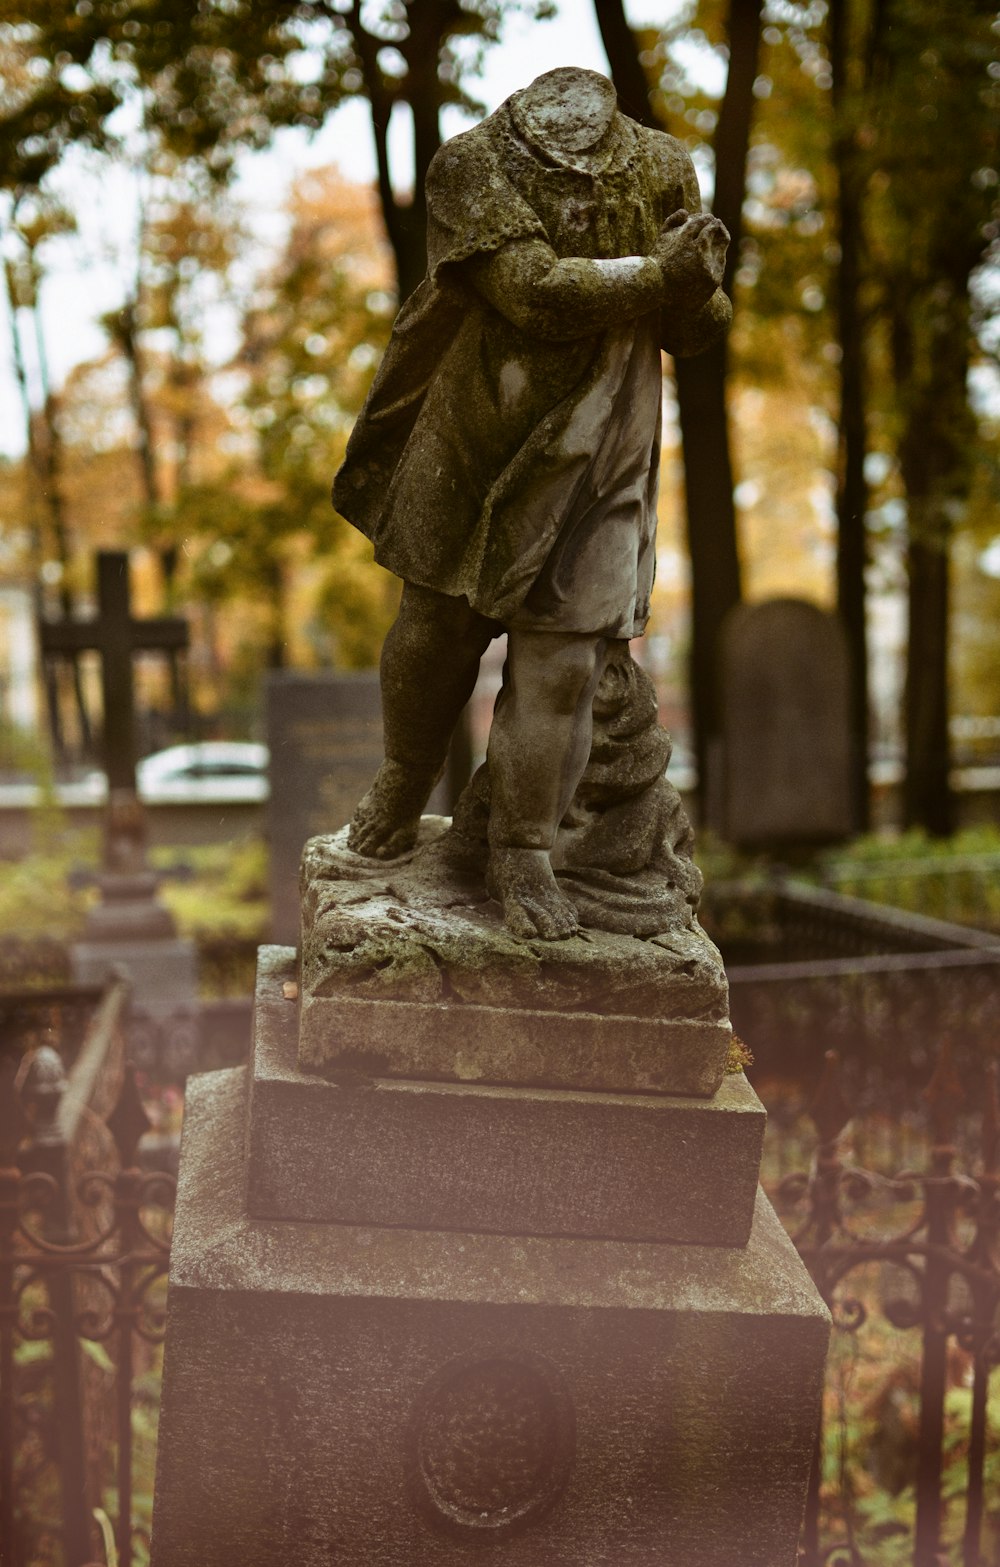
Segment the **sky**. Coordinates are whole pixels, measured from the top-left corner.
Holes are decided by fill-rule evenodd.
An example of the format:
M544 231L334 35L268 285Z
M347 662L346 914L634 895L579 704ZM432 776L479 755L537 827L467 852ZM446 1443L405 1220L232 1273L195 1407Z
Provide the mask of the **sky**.
M103 352L107 341L97 322L102 314L120 306L128 288L121 258L129 255L136 222L136 184L132 173L92 154L77 152L56 172L52 186L77 215L78 235L51 244L43 297L43 314L53 381L57 388L72 367ZM243 158L234 191L261 246L261 261L283 233L282 204L291 181L305 169L336 163L351 180L372 181L375 175L374 151L366 103L357 99L337 111L313 139L298 131L282 131L269 151ZM484 72L473 89L489 111L540 73L566 64L608 72L591 0L560 0L556 17L540 24L509 18L502 43L488 51ZM14 456L24 449L23 420L13 373L9 320L0 314L0 453ZM408 168L409 125L404 114L394 116L390 134L390 157L397 168ZM235 346L235 322L220 312L209 350L222 363ZM628 17L634 26L676 9L677 0L667 5L631 5ZM443 125L446 136L467 127L470 122L456 111L448 111Z

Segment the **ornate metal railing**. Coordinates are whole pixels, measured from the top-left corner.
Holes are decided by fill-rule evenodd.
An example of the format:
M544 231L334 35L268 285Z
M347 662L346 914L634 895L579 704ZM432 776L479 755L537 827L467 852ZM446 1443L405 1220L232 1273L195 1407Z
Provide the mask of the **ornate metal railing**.
M734 1028L751 1045L758 1077L778 1077L805 1092L816 1079L826 1049L837 1049L854 1078L860 1106L902 1094L911 1100L930 1073L937 1044L947 1034L954 1042L956 1063L963 1072L973 1071L996 1040L996 999L1000 985L1000 937L776 878L762 883L715 883L705 896L704 921L726 960Z
M169 1174L142 1172L137 1163L138 1140L150 1126L124 1052L128 986L120 979L109 986L69 1075L58 1052L45 1044L26 1054L7 1050L0 1060L0 1561L12 1567L33 1567L43 1559L39 1542L54 1525L30 1513L42 1470L59 1473L62 1555L67 1567L82 1567L96 1558L108 1453L114 1451L115 1546L120 1567L131 1567L134 1557L132 1426L136 1375L164 1332L163 1304L174 1184ZM30 1352L41 1345L52 1350L47 1365Z
M930 1151L926 1169L888 1176L856 1167L845 1159L839 1143L853 1113L842 1092L839 1059L830 1051L811 1113L819 1140L811 1170L785 1174L773 1194L796 1246L834 1317L836 1334L857 1335L877 1310L895 1329L920 1333L920 1357L914 1483L916 1499L912 1567L946 1567L955 1559L943 1550L945 1417L950 1345L956 1345L971 1357L971 1400L966 1467L964 1528L960 1547L962 1567L985 1567L982 1549L989 1380L1000 1358L1000 1108L996 1064L983 1067L975 1089L980 1105L979 1171L973 1176L959 1170L954 1139L957 1113L967 1095L945 1045L925 1095L930 1125ZM879 1557L865 1552L853 1519L849 1485L841 1484L842 1539L823 1538L822 1434L814 1460L801 1553L802 1567L879 1567ZM869 1211L880 1202L889 1204L890 1223L873 1230ZM875 1265L879 1276L866 1290L857 1286L858 1275Z
M140 1072L161 1083L182 1082L190 1072L242 1064L249 1054L251 1009L257 950L256 940L237 934L199 933L197 943L201 991L211 999L169 1011L131 1007L126 1024L129 1055ZM55 939L0 938L0 1037L10 1050L26 1050L48 1043L59 1050L67 1067L72 1065L101 994L101 986L71 984L69 948Z
M997 935L899 908L794 881L773 870L765 879L710 882L706 888L701 904L701 919L730 962L737 965L910 954L997 948Z

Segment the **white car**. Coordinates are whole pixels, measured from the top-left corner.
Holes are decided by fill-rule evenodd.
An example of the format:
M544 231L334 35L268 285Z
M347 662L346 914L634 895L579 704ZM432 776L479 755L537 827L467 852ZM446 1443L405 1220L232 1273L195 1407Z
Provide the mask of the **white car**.
M269 754L266 745L250 742L209 741L171 747L142 759L136 769L139 796L149 804L177 801L264 802L269 796L268 764Z
M268 746L251 742L208 741L174 746L143 758L136 766L137 787L140 798L150 804L183 803L264 803L269 797ZM104 771L94 770L81 780L59 786L56 795L62 805L102 804L108 795Z

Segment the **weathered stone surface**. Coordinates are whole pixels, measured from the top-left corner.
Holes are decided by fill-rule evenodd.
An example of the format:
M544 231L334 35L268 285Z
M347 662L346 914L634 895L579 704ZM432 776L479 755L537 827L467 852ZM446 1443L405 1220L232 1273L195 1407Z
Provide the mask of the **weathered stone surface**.
M700 353L726 331L732 310L722 285L729 234L718 219L701 211L697 176L684 144L619 112L614 83L591 71L566 66L538 77L479 125L440 148L426 173L428 275L403 306L334 483L334 504L373 542L376 559L404 580L399 612L381 653L386 758L354 813L349 844L360 853L391 860L412 848L453 729L471 693L482 652L502 628L508 635L504 685L493 716L488 753L489 785L476 799L488 819L489 885L509 930L522 937L561 940L582 924L643 935L676 928L677 894L692 869L678 824L679 803L660 766L639 777L658 744L641 719L645 682L627 647L648 623L654 571L662 391L661 352ZM592 752L605 750L610 733L615 781L601 811L573 801Z
M334 1083L301 1073L296 1064L296 1007L285 991L296 976L292 949L262 948L258 968L248 1136L247 1211L258 1217L530 1234L578 1234L734 1246L746 1243L750 1230L766 1114L742 1074L727 1076L713 1099L510 1088L363 1078ZM395 1016L380 1002L381 1029L391 1031Z
M710 1095L719 1087L731 1039L725 977L719 955L692 915L690 927L645 939L590 929L556 943L512 936L465 857L466 847L441 818L424 818L418 848L387 865L347 850L345 833L309 841L302 860L302 966L299 1064L302 1071L572 1088Z
M826 1311L764 1198L759 1199L750 1243L741 1249L380 1229L248 1219L244 1213L243 1072L194 1079L189 1091L174 1242L152 1552L153 1567L273 1567L278 1561L320 1567L339 1560L374 1567L432 1567L481 1563L484 1540L500 1542L509 1567L793 1567L828 1334Z
M811 603L790 597L737 607L727 618L723 639L723 727L724 793L722 829L730 840L749 847L826 843L847 837L854 829L850 777L849 655L843 628L836 616Z
M672 749L670 737L658 722L658 703L652 681L623 643L612 645L593 699L591 752L569 807L559 825L549 859L558 885L583 927L644 937L692 930L703 882L693 858L694 835L679 794L665 775ZM488 848L492 785L489 761L481 766L455 805L453 831L461 839L470 872L480 869L484 886L492 886Z

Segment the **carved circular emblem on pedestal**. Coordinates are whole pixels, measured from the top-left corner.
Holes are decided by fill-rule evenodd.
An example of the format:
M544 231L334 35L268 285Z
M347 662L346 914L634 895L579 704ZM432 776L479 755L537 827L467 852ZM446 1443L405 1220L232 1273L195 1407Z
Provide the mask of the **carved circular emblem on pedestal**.
M414 1494L422 1510L436 1523L460 1531L505 1531L531 1522L554 1502L565 1486L575 1449L575 1421L571 1402L558 1371L538 1357L502 1356L485 1359L467 1356L447 1364L428 1386L417 1404L411 1429L411 1457Z

